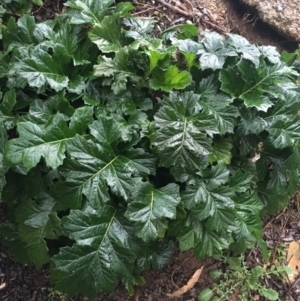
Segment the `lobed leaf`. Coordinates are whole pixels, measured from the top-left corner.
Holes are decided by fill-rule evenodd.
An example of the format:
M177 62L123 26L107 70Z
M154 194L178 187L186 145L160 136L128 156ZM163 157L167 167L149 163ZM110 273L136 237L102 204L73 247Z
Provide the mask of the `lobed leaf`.
M40 47L37 47L33 49L24 49L20 50L16 56L16 61L12 65L9 71L9 75L12 76L16 75L16 74L26 81L30 87L36 88L42 91L46 89L47 85L56 91L60 91L68 86L69 79L61 70L60 63L49 56L47 52Z
M165 97L159 110L154 117L155 123L157 130L153 143L156 151L160 159L160 164L168 168L174 166L180 170L187 173L199 169L207 164L207 156L211 150L211 139L206 133L211 128L213 129L215 124L212 116L200 111L201 106L198 102L200 96L189 91L182 94L172 92L169 96L169 98Z
M100 1L96 0L68 0L64 5L78 11L77 13L72 15L71 22L75 24L100 24L107 11L108 7L114 3L114 1L112 0L104 0Z
M60 114L56 114L44 125L38 125L31 122L20 122L17 127L20 137L9 141L6 145L5 150L5 158L11 163L15 165L21 163L28 170L37 165L42 157L46 160L47 165L55 169L60 165L61 165L65 157L66 144L68 144L74 137L75 133L76 132L68 128L63 116Z
M179 71L178 67L174 66L170 66L165 72L158 70L152 73L152 77L149 81L149 85L152 89L156 90L160 89L164 91L169 92L174 89L183 89L187 87L191 82L191 78L189 73L186 71Z
M82 200L82 194L86 196L94 208L100 208L111 199L108 190L108 186L114 194L127 200L131 192L141 180L141 177L154 173L154 166L155 160L152 155L145 152L141 149L135 149L131 148L122 152L117 149L118 140L120 136L117 126L113 119L109 118L103 118L93 123L90 127L91 133L96 139L96 143L88 140L78 135L71 141L68 144L67 148L70 158L65 160L63 165L60 169L61 174L65 177L66 182L59 182L57 186L57 192L59 196L63 201L62 207L79 208Z
M135 187L131 195L132 200L129 204L125 213L125 216L130 220L135 222L136 235L145 241L153 240L160 236L164 237L163 233L158 232L156 221L162 220L160 221L165 224L164 218L175 219L176 217L176 206L180 203L179 190L179 186L173 183L161 188L155 188L149 183L142 183L136 187Z
M101 210L97 212L90 207L85 208L85 210L73 210L68 217L63 218L63 227L70 238L75 240L77 243L70 247L66 247L62 248L59 254L53 257L53 262L57 271L53 273L53 277L59 277L56 282L56 289L65 291L68 295L73 295L80 292L91 298L95 296L100 290L106 292L112 292L119 280L128 281L129 279L134 283L134 277L132 276L133 266L136 257L132 250L133 246L132 237L132 229L128 223L117 210L109 206L105 205Z

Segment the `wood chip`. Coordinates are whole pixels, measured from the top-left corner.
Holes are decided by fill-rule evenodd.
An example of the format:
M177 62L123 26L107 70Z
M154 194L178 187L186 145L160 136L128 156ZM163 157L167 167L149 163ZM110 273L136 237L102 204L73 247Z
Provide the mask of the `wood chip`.
M300 243L296 241L294 241L290 243L289 248L287 254L287 259L288 265L292 270L293 268L294 273L288 275L288 278L291 283L293 283L297 277L300 271Z
M0 290L4 289L6 287L6 283L2 283L1 285L0 283Z
M203 265L200 269L196 270L196 271L190 279L187 284L182 287L174 292L170 294L165 294L169 297L179 297L185 293L189 290L193 288L196 283L199 279L201 274L204 267Z

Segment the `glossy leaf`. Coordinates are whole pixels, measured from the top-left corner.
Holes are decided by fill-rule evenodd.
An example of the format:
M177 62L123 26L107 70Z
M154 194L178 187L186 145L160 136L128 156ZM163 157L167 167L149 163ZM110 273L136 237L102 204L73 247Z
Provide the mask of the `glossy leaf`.
M154 145L160 159L160 164L166 167L178 166L183 171L192 171L201 168L201 164L205 165L207 157L211 150L211 139L206 133L209 129L214 126L214 121L212 116L199 112L201 107L198 102L199 96L191 92L187 92L182 94L176 93L171 93L169 98L165 98L159 111L154 117L157 130Z
M22 122L18 123L18 132L20 137L9 141L6 145L5 152L5 158L13 164L17 164L22 163L25 168L30 169L38 164L42 156L46 161L47 165L55 169L60 165L61 165L65 156L66 144L70 142L74 137L75 133L76 132L68 128L63 116L60 114L56 114L44 125L38 125L31 122Z
M16 213L16 218L19 223L19 231L21 240L25 243L29 259L37 266L40 267L49 261L50 257L48 253L48 248L45 239L53 239L57 238L62 234L62 230L60 226L60 220L52 209L55 205L54 199L44 193L42 193L36 197L36 201L28 199L24 200L17 208Z
M216 70L222 68L224 64L227 57L233 56L237 56L236 52L228 47L226 47L227 41L222 37L218 34L214 32L209 33L207 32L203 32L204 38L202 42L204 46L206 51L200 56L200 65L202 70L209 69Z
M266 112L269 108L273 106L273 102L269 98L269 96L273 96L280 97L281 95L275 92L276 90L270 88L279 81L288 83L290 81L286 75L291 75L296 73L292 69L284 64L279 63L275 65L271 66L263 64L258 71L253 64L244 60L242 60L238 65L238 70L234 70L230 67L221 71L220 78L222 85L221 89L231 95L242 99L247 107L255 107L259 110ZM260 93L263 89L264 93Z
M96 25L89 33L89 37L93 43L95 43L98 47L103 53L115 52L122 47L122 38L120 26L120 21L116 16L115 18L109 17L105 17L101 22L101 23Z
M18 60L12 64L9 74L12 76L16 74L26 81L30 87L36 88L41 90L45 90L48 85L57 92L68 86L69 79L61 70L60 63L56 61L51 58L48 53L41 48L37 48L25 50L25 49L20 50L17 56Z
M4 153L4 147L8 139L6 131L3 125L3 124L0 123L0 193L2 193L3 187L4 187L6 183L5 174L7 172L8 168L7 164L4 161L3 155Z
M128 200L130 193L140 181L141 177L154 173L154 166L155 160L150 154L146 153L141 149L129 149L122 152L118 151L117 146L120 135L116 123L110 118L103 118L99 121L95 121L89 128L96 141L95 143L77 135L73 140L69 142L67 148L70 158L65 160L63 166L59 169L67 181L58 183L57 189L61 199L65 203L64 207L79 208L82 200L82 194L88 198L94 208L102 207L106 203L110 201L110 196L108 190L109 187L112 192L118 196Z
M73 246L62 248L59 254L53 257L53 262L58 272L63 272L62 277L54 272L59 278L56 282L56 289L63 290L70 295L73 295L80 292L91 298L93 297L101 290L105 292L112 292L119 280L128 281L129 278L134 282L132 274L133 266L136 257L132 251L133 243L131 239L132 233L132 229L120 214L113 208L109 206L105 206L98 212L89 207L84 210L77 210L71 211L70 215L63 219L63 227L70 238L75 240L76 242Z
M180 201L179 192L179 187L175 184L170 184L164 187L157 189L153 187L150 183L143 183L136 187L131 194L133 201L129 203L125 216L130 220L135 222L136 235L146 241L153 240L158 237L160 233L156 227L155 220L161 220L164 222L164 218L175 219L176 217L176 207Z
M96 0L70 0L65 3L66 7L67 6L73 9L79 10L78 11L78 13L74 14L71 19L71 22L77 24L100 24L101 21L105 15L106 12L109 6L113 4L115 2L112 0L104 0L100 1Z
M159 90L160 89L164 91L169 92L174 89L183 89L188 86L191 82L191 78L189 73L186 71L179 71L179 69L175 66L171 66L164 72L160 71L162 70L156 70L158 71L152 73L152 79L150 79L149 84L151 88L155 90Z

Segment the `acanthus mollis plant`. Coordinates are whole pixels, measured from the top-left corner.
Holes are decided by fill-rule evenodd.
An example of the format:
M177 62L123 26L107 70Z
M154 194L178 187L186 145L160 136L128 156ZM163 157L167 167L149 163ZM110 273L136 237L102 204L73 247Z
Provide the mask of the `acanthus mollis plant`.
M0 127L0 174L1 200L6 203L9 222L1 225L0 233L14 258L26 264L32 263L39 267L51 261L51 276L58 289L72 295L80 293L92 298L98 291L111 292L119 281L123 281L129 291L144 281L139 272L149 267L158 269L168 264L174 243L183 251L192 249L198 258L221 255L224 249L239 254L258 243L265 253L266 249L262 236L262 216L266 213L272 214L284 207L297 188L298 183L300 123L298 114L300 91L296 84L297 72L283 61L274 47L252 45L242 37L230 34L225 38L215 33L201 33L201 40L197 28L188 24L173 27L164 32L161 39L151 37L154 21L133 19L128 12L134 7L129 3L120 3L115 6L112 0L71 0L64 3L69 9L54 19L37 24L32 16L24 15L17 20L5 16L6 24L2 29L3 48L1 52L0 73L1 80Z

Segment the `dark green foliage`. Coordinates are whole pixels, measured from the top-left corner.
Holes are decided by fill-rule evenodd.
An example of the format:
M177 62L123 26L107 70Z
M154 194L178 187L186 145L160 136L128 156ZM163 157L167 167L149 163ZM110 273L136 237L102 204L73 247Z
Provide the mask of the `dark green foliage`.
M298 185L300 124L299 111L300 90L296 83L298 73L284 62L274 48L251 45L242 37L233 34L225 38L215 33L203 33L203 39L198 39L198 29L192 25L179 25L164 31L162 39L151 38L153 22L130 18L131 4L122 2L113 7L114 1L82 0L70 0L65 3L71 9L54 20L37 24L32 16L24 15L16 21L5 14L6 26L2 28L3 48L0 57L0 182L1 198L8 206L10 223L0 226L0 232L13 257L22 262L40 266L50 261L56 288L71 295L81 292L91 298L99 291L111 292L120 279L131 293L135 285L143 283L139 273L147 267L161 268L167 264L171 254L171 245L175 244L182 250L193 249L198 258L219 255L226 249L240 254L258 242L265 253L261 221L263 213L274 213L283 208Z

